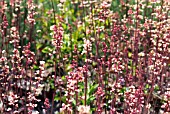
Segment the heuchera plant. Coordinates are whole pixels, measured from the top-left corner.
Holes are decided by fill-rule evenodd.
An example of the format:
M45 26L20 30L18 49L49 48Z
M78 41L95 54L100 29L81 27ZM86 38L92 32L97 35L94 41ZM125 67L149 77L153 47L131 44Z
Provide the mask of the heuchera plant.
M5 114L97 114L151 114L149 113L169 114L170 110L170 26L170 0L37 0L1 0L0 3L0 113Z

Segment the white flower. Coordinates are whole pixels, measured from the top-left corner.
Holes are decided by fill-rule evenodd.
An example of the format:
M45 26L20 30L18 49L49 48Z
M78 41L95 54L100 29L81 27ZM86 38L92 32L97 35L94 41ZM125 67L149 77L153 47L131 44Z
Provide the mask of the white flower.
M40 65L44 65L45 63L45 61L40 61Z
M144 52L141 52L137 55L141 57L145 56L145 53Z
M66 0L60 0L61 4L62 3L66 2Z
M80 105L78 108L79 114L90 114L90 106L88 106Z
M50 25L50 30L52 30L53 32L54 28L56 28L56 25L52 25L51 27Z
M12 27L11 30L12 31L16 31L18 29L16 27Z
M38 111L34 111L33 109L32 114L39 114L39 112Z
M37 30L37 33L41 32L41 30Z
M3 107L3 103L0 99L0 111Z

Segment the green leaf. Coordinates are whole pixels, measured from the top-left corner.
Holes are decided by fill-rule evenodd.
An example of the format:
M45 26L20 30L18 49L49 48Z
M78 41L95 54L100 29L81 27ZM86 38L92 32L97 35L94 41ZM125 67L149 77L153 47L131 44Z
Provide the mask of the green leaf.
M76 105L76 100L73 100L72 102L75 107Z
M65 80L67 78L64 76L62 76L62 80Z
M94 96L90 96L87 100L87 105L90 105L91 102L95 100L96 97Z
M49 81L51 89L54 89L54 79L52 79L50 80Z
M99 84L96 84L91 87L90 88L89 95L92 95L97 88Z
M43 46L42 43L37 43L36 46L37 49L39 49Z
M126 91L126 87L124 87L119 91L122 93L124 93Z
M120 101L123 102L124 101L124 97L122 97L124 96L120 97Z
M98 63L93 61L92 64L92 66L96 66L97 64Z
M55 96L54 101L57 101L61 99L57 96Z
M158 91L159 90L159 86L157 85L155 85L154 90L154 91Z
M81 89L84 89L84 83L83 82L79 82L79 84L78 84Z
M33 69L38 70L40 68L38 66L34 65L33 64Z
M132 53L130 52L128 52L128 57L131 58L132 57Z
M148 93L147 90L144 90L144 93L147 94Z
M47 62L53 64L55 62L53 60L49 59L48 58Z
M109 24L109 20L107 18L106 22L106 26L110 25Z
M149 84L146 84L145 88L148 89L149 89Z
M54 50L49 46L45 46L47 47L43 48L42 52L45 53L50 53Z

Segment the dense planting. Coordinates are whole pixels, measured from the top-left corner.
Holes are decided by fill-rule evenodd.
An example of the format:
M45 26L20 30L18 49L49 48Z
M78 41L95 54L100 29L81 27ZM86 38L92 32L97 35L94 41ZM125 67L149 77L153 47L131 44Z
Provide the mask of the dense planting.
M0 94L0 112L3 114L79 114L161 114L168 114L170 111L170 11L170 0L1 0L0 3Z

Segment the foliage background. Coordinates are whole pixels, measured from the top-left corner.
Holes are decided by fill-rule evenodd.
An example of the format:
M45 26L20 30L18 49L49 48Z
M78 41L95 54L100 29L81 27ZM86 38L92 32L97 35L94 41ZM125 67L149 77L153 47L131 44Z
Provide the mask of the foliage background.
M30 89L35 81L35 89L43 85L40 91L46 91L48 85L52 90L51 94L52 100L50 101L52 108L46 108L48 114L54 107L54 101L60 101L60 105L63 103L61 112L66 113L82 113L78 107L83 106L90 106L90 113L109 113L118 113L147 113L151 112L156 113L160 111L169 112L169 98L169 55L170 51L169 28L169 1L160 0L156 1L152 0L100 0L43 0L22 0L24 1L3 0L0 7L1 9L0 17L1 27L0 39L1 53L1 70L2 68L1 88L7 88L8 92L1 89L2 94L9 95L11 90L14 94L20 93L20 88L17 84L19 80L20 86L22 80L32 93L33 97L37 91ZM1 94L1 102L5 102L4 98ZM27 99L22 100L26 107ZM8 80L8 77L11 73L13 74ZM7 111L4 107L3 111ZM7 82L10 84L5 84Z

